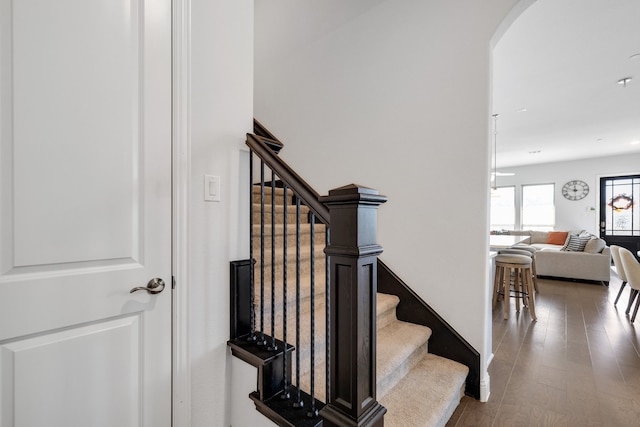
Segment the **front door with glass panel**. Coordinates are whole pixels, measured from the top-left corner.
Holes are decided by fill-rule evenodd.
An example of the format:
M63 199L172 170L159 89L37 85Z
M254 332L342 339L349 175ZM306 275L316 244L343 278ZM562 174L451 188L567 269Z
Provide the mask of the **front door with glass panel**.
M635 254L640 250L640 207L638 203L640 199L640 175L633 175L629 176L607 177L600 179L600 236L610 245L616 245L624 247L630 250Z

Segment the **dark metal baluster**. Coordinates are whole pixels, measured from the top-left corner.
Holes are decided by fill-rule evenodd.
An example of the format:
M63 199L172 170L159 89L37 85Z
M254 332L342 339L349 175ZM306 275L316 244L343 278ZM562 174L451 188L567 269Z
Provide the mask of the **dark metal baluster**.
M276 176L273 170L271 172L271 344L267 349L271 351L275 351L279 348L276 343L275 332L275 281L276 255L275 251L276 229L275 225L276 223L276 216L275 193L276 188L275 186Z
M288 221L287 216L288 194L288 187L284 184L283 193L283 271L283 276L282 280L283 288L283 360L284 385L284 389L280 399L289 399L290 395L287 374L288 361L287 354L287 307L288 305L287 298L287 229Z
M310 329L310 354L311 358L310 362L311 366L310 375L310 392L311 406L306 415L311 418L318 416L318 411L315 406L315 397L314 393L315 383L315 295L314 297L315 289L315 270L314 249L315 239L314 234L315 218L315 214L311 213L310 218L310 294L310 305L311 309L310 318L311 322Z
M258 345L266 345L264 330L265 329L264 320L264 277L265 273L264 266L264 242L265 228L264 219L265 211L264 200L265 196L264 175L264 161L261 161L260 175L261 173L260 182L261 193L260 200L261 206L260 210L261 214L260 223L260 263L261 261L260 270L260 330L261 328L260 338L258 341Z
M255 307L254 302L255 294L254 252L253 244L254 242L254 232L253 228L254 222L253 214L254 216L253 175L253 159L254 155L252 151L249 154L249 180L250 212L250 223L249 232L250 244L249 251L250 255L249 257L251 265L250 268L250 300L251 305L250 310L250 333L247 339L249 341L255 341L256 338L255 333Z
M325 254L325 293L326 315L325 313L326 321L326 335L325 339L326 351L326 388L325 401L329 403L329 398L331 389L330 372L331 365L330 360L330 344L331 340L330 327L331 326L330 319L330 265L329 256ZM330 245L330 230L328 225L325 225L325 247Z
M300 392L300 350L301 352L300 343L301 343L300 338L300 257L301 253L300 240L300 199L296 194L295 198L296 204L296 383L297 393L296 400L292 405L297 408L302 408L304 405Z

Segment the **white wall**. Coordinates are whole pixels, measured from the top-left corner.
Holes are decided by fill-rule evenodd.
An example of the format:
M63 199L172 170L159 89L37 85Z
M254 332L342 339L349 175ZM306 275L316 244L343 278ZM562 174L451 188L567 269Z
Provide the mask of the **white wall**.
M481 4L469 0L461 2L404 0L367 0L299 2L280 0L255 0L260 20L256 26L256 116L286 142L282 155L322 194L339 185L355 182L377 188L391 200L380 209L380 243L386 248L382 258L476 347L483 350L480 300L485 297L481 278L486 274L489 106L489 39L514 0L495 0ZM233 360L227 351L229 260L244 258L248 250L241 235L241 180L244 176L244 133L250 131L253 114L253 0L191 0L191 78L190 97L191 173L189 293L189 352L191 359L191 426L270 425L264 417L258 416L247 395L255 386L255 370ZM290 41L261 57L272 41L264 26L272 22L279 25L296 22L298 38L290 38L286 30L276 35ZM204 173L222 176L222 202L213 203L201 200ZM304 32L308 22L322 22L321 30ZM329 173L318 160L329 159L334 162ZM593 174L614 172L603 168ZM526 177L523 170L515 178Z
M379 243L385 248L381 258L486 357L491 351L484 339L489 315L481 302L487 295L489 155L491 37L516 0L471 1L421 0L366 1L352 0L350 9L340 2L327 2L324 14L316 10L322 2L311 2L322 20L319 28L300 30L310 23L308 9L291 7L291 0L256 0L256 41L255 116L286 144L281 154L321 195L330 189L353 182L378 189L390 199L379 211Z
M522 184L555 184L556 224L555 230L573 230L584 229L598 236L599 204L599 185L600 177L633 174L640 173L640 151L639 154L604 157L566 162L562 162L507 168L501 168L501 172L514 172L515 176L498 177L498 186L516 186L516 194L520 193ZM566 200L562 195L562 186L567 182L572 180L583 180L590 186L590 192L584 199L577 201ZM595 212L589 209L596 208Z
M246 407L255 412L248 395L255 386L255 368L252 375L240 372L238 381L232 381L232 359L226 345L229 335L229 261L248 256L248 244L238 236L242 225L239 217L241 201L240 189L245 133L252 130L253 106L253 0L190 0L190 88L189 92L191 189L189 211L189 234L188 331L189 353L191 365L191 427L242 425L243 421L235 422L231 414L233 399L246 403ZM203 197L203 174L219 175L221 179L221 202L204 202ZM247 384L247 377L254 384L234 397L233 384Z

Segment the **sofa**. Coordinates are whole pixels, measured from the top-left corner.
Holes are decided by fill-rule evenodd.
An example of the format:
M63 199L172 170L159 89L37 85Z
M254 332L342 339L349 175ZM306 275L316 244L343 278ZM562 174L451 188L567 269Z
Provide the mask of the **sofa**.
M610 249L603 240L582 230L576 231L559 232L555 231L552 232L525 230L523 231L509 231L504 234L527 236L529 237L520 244L526 244L537 248L535 256L537 275L561 278L596 281L609 285L611 268L611 253ZM563 233L567 236L562 240ZM579 242L577 247L575 242Z

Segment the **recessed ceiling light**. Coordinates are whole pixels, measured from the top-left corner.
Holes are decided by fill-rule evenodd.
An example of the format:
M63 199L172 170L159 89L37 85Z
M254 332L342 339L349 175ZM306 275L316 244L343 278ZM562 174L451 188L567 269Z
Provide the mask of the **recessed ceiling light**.
M527 108L523 108L516 110L516 112L526 112L527 110Z
M619 79L617 82L617 84L621 85L625 87L626 87L627 83L629 83L632 79L632 77L626 77Z

